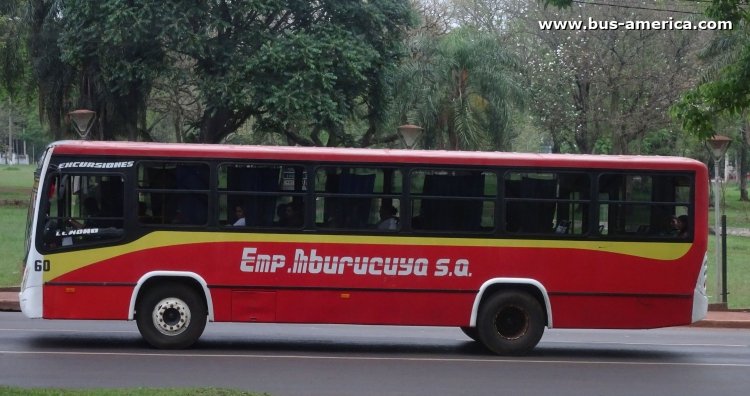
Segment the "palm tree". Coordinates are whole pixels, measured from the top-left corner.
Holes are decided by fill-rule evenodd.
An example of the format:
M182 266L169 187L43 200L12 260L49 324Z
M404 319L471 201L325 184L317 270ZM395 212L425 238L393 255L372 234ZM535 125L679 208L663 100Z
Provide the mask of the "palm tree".
M421 125L425 130L425 148L466 149L508 149L510 136L510 115L513 108L523 105L523 95L519 84L521 71L518 60L501 46L496 37L475 30L462 28L452 31L442 37L416 36L410 41L411 58L401 69L396 82L396 98L401 121L410 121Z
M709 59L711 62L701 77L701 85L720 79L725 69L739 62L747 50L746 45L748 38L746 29L734 29L716 35L706 46L699 56L704 59ZM737 150L739 163L738 176L740 184L740 201L749 201L746 176L748 172L747 168L750 137L750 123L747 109L743 109L736 117L740 127L737 135L739 146Z

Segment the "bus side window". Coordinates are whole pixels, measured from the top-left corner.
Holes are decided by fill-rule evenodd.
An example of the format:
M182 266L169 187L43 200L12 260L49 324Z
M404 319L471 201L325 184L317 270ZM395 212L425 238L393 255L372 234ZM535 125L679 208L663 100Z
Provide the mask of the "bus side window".
M526 234L545 234L558 236L573 235L581 235L587 233L589 225L590 189L591 182L588 174L580 172L526 172L512 171L506 173L504 183L505 191L505 228L507 232Z
M681 215L688 215L692 212L689 204L691 186L690 177L677 175L622 173L607 173L599 176L599 223L601 235L618 236L640 238L676 238L670 222L671 219ZM689 229L687 234L692 235Z
M319 167L315 175L316 202L315 220L316 226L321 228L355 230L367 232L395 232L400 230L400 225L393 220L389 226L382 226L381 207L389 207L397 213L400 207L399 195L401 191L403 180L401 172L396 169L385 167Z
M210 171L207 164L195 162L165 161L158 161L149 162L145 161L138 164L138 200L146 203L150 210L150 224L202 226L208 222L208 203L209 177Z
M281 227L299 229L304 223L306 172L303 166L259 163L224 163L218 167L218 223L224 226L233 227L260 228Z
M412 193L411 210L412 214L411 225L413 229L417 230L449 232L453 231L472 232L489 232L493 230L495 225L495 198L497 194L497 179L494 172L477 170L431 169L420 169L412 171L410 181Z

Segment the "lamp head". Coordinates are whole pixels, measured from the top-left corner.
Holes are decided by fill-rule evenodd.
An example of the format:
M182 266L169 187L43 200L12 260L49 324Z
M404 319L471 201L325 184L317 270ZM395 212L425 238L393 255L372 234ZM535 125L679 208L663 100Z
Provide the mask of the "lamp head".
M81 138L85 138L93 125L93 121L97 112L85 109L78 109L80 110L75 110L68 113L77 131Z
M410 124L406 124L398 127L397 131L403 142L408 149L412 149L422 134L423 128L416 125Z
M711 138L706 140L707 147L708 147L715 161L719 161L725 154L729 146L732 141L732 139L726 136L720 135L715 135Z

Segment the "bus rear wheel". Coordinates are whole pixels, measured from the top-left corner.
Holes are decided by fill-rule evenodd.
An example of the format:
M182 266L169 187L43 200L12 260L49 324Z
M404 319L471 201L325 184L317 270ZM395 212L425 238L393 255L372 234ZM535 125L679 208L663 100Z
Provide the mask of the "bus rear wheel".
M138 328L142 336L151 346L161 349L177 349L188 348L196 342L204 331L207 320L207 309L201 296L188 286L177 283L172 283L163 286L153 287L147 290L138 303L135 316Z
M516 291L505 291L493 295L481 305L477 323L477 328L480 341L492 352L502 355L522 355L528 353L537 345L543 334L545 325L544 311L538 300L527 293Z

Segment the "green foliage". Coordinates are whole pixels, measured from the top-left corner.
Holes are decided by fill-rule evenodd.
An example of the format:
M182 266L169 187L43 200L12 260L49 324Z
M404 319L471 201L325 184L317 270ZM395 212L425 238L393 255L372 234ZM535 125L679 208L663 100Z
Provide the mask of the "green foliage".
M413 20L407 0L310 2L297 0L274 1L266 0L197 2L190 0L163 1L153 0L56 1L52 0L32 0L30 47L46 113L56 137L62 137L61 117L73 108L86 107L96 111L104 128L97 133L108 139L125 137L132 140L148 134L147 101L156 82L172 81L189 82L191 94L199 100L200 115L192 118L198 131L196 140L217 143L252 117L258 130L280 132L298 144L320 144L310 134L324 131L336 139L329 139L328 145L339 145L353 140L344 130L348 120L359 115L355 108L365 105L367 117L384 111L382 75L397 64L401 54L403 34ZM181 77L186 71L192 74L191 78ZM373 124L370 138L377 132ZM81 78L76 80L69 77L76 74Z
M613 143L611 139L608 136L604 136L596 140L592 153L595 154L608 154L612 153Z
M658 130L677 130L663 114L676 97L671 93L693 82L683 74L685 61L694 65L691 48L675 45L698 34L669 32L540 32L535 23L541 18L536 9L546 5L548 13L562 17L585 14L605 21L626 11L563 0L511 1L462 1L464 8L483 2L484 11L517 7L521 11L490 16L496 23L458 27L448 16L438 35L428 36L410 31L415 19L409 0L355 1L247 0L243 1L145 0L0 0L0 36L18 40L0 40L0 90L24 92L31 67L39 92L39 108L54 138L66 138L65 113L77 107L93 108L102 119L103 138L160 139L177 135L176 139L220 143L245 126L255 142L340 146L368 146L392 142L396 125L411 121L424 127L427 147L478 149L509 149L515 134L513 115L524 104L537 116L535 122L556 151L594 152L606 148L614 152L650 152L655 146L643 139ZM701 138L714 134L716 114L736 114L750 104L750 48L739 52L706 83L689 92L671 111L684 129ZM708 14L720 19L737 21L738 31L746 32L747 12L740 0L716 0L709 5ZM173 103L157 108L153 103L155 86L162 94L179 84L184 93L169 92ZM454 12L458 1L420 3L430 12ZM654 19L643 9L640 14L623 14L621 18ZM19 22L6 16L22 14L28 4L28 19ZM548 44L537 42L546 33L557 34ZM147 124L166 120L157 133ZM734 35L740 43L748 42L746 33ZM519 32L517 27L525 23L536 28ZM680 140L658 139L660 144L677 144ZM520 45L516 59L511 54L512 44ZM412 58L405 60L405 43L410 47Z
M714 67L699 85L685 93L679 102L674 105L671 110L672 116L679 120L683 129L702 140L709 138L716 134L716 120L722 116L739 116L750 106L750 29L748 24L750 20L750 11L745 7L747 2L739 0L713 0L706 10L706 14L714 19L733 21L734 29L727 32L721 32L713 47L706 52L706 57L718 61L718 67Z
M737 116L750 105L750 82L747 78L750 73L750 57L744 57L737 62L726 66L715 80L702 83L697 87L684 94L681 100L672 107L671 114L679 120L683 129L703 140L711 137L716 134L715 124L718 117L722 115ZM749 46L745 51L750 50Z
M79 106L95 110L103 120L104 130L99 132L105 137L111 139L116 137L113 131L118 131L131 140L136 140L138 123L145 118L146 107L145 102L150 92L153 80L165 67L165 52L160 40L163 23L162 3L146 0L127 2L116 0L89 1L83 0L69 0L64 3L64 28L60 31L59 40L62 61L82 71L84 81L80 91Z
M4 89L10 96L15 98L27 83L28 75L28 59L26 49L23 40L25 39L23 21L20 17L22 12L22 0L4 0L0 9L0 88Z
M324 143L315 138L323 129L331 136L328 146L351 142L343 131L346 120L355 116L356 103L365 103L372 112L382 111L372 99L379 95L381 77L385 71L394 66L400 57L403 33L411 22L411 11L406 0L387 0L374 2L338 0L319 3L295 0L278 1L219 2L197 5L191 1L175 1L165 13L171 19L166 23L165 42L170 50L185 54L195 61L198 84L206 109L200 120L200 141L217 142L253 116L257 130L281 132L294 143L310 145Z
M567 7L571 5L573 1L574 0L543 0L544 4L546 5L544 6L551 5L558 7ZM542 1L542 0L538 0L541 1Z
M55 0L34 0L29 2L29 11L27 17L28 40L27 44L33 74L38 92L38 98L39 118L47 123L52 139L61 139L65 137L63 122L64 114L70 110L74 76L80 73L62 60L61 50L58 44L58 40L62 31L67 28L64 18L58 17L64 14L63 3Z
M706 9L706 15L707 15L718 20L728 20L734 22L738 22L746 19L748 15L748 11L744 8L747 4L747 0L712 0Z
M512 135L510 126L511 112L521 107L525 96L519 85L522 70L519 59L509 52L495 36L470 28L460 28L441 36L417 35L409 42L412 58L403 65L394 79L394 85L400 88L396 92L396 112L400 121L408 120L425 128L425 148L470 149L508 149Z

